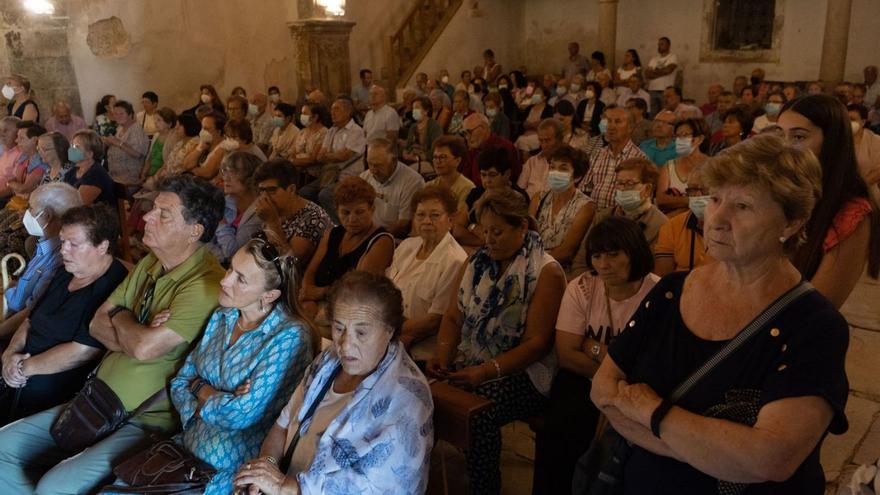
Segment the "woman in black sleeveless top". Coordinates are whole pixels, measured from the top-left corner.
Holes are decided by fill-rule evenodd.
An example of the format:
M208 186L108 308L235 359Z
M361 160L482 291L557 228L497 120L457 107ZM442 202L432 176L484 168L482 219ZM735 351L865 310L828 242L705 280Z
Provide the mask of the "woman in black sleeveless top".
M1 90L4 98L10 100L6 107L8 115L16 117L23 120L27 120L36 122L40 122L40 113L36 102L30 99L30 82L22 76L14 75L9 78Z

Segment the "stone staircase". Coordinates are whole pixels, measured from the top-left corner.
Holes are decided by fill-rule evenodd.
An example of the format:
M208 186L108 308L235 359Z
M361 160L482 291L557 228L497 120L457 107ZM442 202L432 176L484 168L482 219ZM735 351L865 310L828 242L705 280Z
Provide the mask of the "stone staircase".
M387 76L388 86L393 94L395 89L405 84L414 74L420 64L463 3L463 0L418 0L398 30L386 39L384 48Z

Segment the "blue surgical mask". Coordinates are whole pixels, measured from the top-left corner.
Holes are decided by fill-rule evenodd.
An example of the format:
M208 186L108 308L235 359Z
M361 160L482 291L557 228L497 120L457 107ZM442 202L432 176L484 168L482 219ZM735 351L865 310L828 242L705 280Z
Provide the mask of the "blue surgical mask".
M284 126L284 119L280 117L273 117L271 120L272 125L275 127L280 128Z
M781 110L782 104L774 102L769 102L764 105L764 109L766 114L775 116L779 114Z
M626 212L631 212L636 210L641 206L643 202L640 191L636 189L627 191L619 190L615 191L615 202Z
M693 196L688 198L689 208L693 213L698 220L703 221L705 213L705 209L711 197L705 194L704 196Z
M602 135L605 135L608 129L608 120L604 118L602 119L601 119L598 125L599 130Z
M75 147L72 146L68 148L68 158L71 162L76 163L83 161L85 158L83 151Z
M571 182L571 173L563 171L552 170L548 172L548 177L547 182L551 190L555 192L561 192L566 190L569 186Z
M675 145L676 153L678 157L682 157L690 155L694 150L692 137L676 137L675 140Z

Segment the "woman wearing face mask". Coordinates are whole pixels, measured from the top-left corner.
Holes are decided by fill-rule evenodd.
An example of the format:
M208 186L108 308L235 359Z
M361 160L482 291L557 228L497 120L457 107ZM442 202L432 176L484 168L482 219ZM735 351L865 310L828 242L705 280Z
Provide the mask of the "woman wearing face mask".
M299 118L300 123L303 127L294 140L294 153L291 160L297 170L307 174L312 178L318 177L321 165L317 160L317 155L326 136L327 130L323 123L329 115L328 109L323 105L311 103L307 103L301 106Z
M274 129L270 138L270 152L269 159L274 159L279 158L291 160L296 153L295 148L295 143L300 130L294 123L296 116L296 110L294 106L286 103L279 103L274 106L271 122Z
M250 123L246 120L229 120L224 127L224 138L219 145L210 152L203 164L192 171L193 175L210 180L215 178L219 171L219 167L224 157L233 152L238 151L249 153L255 156L261 161L266 161L266 156L253 141L253 132Z
M402 156L404 162L417 164L423 161L433 162L433 142L444 134L439 123L433 119L433 106L429 97L421 96L414 99L412 114L415 124L410 127L406 141L403 147Z
M674 127L675 145L677 158L669 161L661 168L659 173L657 195L656 199L658 208L670 217L676 214L684 212L688 207L688 199L685 194L690 173L704 163L708 158L704 152L708 150L708 127L703 119L688 118L676 122Z
M543 428L537 433L535 451L535 471L532 493L537 494L570 493L575 462L587 450L594 435L600 413L589 399L592 378L607 353L608 346L624 330L629 318L657 282L659 277L650 273L653 265L651 251L638 224L621 216L604 219L591 229L585 241L588 271L569 282L561 303L556 324L556 347L560 368L553 381Z
M688 210L671 217L667 223L661 226L654 249L655 264L654 273L661 277L675 271L688 271L712 261L711 257L707 254L703 236L703 229L706 207L710 200L709 191L702 184L700 168L698 167L690 172L685 193L688 200Z
M830 95L811 95L788 102L783 108L778 121L789 143L810 149L819 159L822 169L822 193L806 226L807 241L795 253L793 261L800 273L838 308L842 306L867 267L867 274L876 279L880 270L880 212L871 208L867 187L859 172L852 136L852 127L844 105Z
M640 225L650 246L656 242L660 227L669 220L653 202L654 192L656 188L659 173L657 168L650 160L642 158L632 158L623 161L617 168L615 176L615 207L608 210L611 216L622 216L635 221Z
M547 181L550 190L531 198L529 212L537 220L537 230L541 236L545 250L565 268L571 267L571 262L592 222L596 209L595 203L576 187L586 173L588 165L588 157L581 151L563 144L548 157L550 163Z
M184 171L190 171L198 167L207 160L207 157L217 149L223 140L223 130L227 122L226 115L211 111L201 119L201 129L198 136L197 146L184 158L182 166Z
M8 115L17 117L24 121L31 121L39 123L40 119L40 111L35 101L31 99L30 84L29 80L22 76L18 75L13 75L8 79L6 83L2 88L2 96L9 101L6 108Z
M548 118L552 118L554 110L547 102L548 96L547 90L542 86L536 86L531 97L531 104L525 111L525 118L523 122L523 126L524 132L515 142L516 147L526 153L530 153L540 148L537 132L537 128L541 121Z
M358 271L346 274L329 293L332 345L316 358L264 440L259 456L243 464L235 478L235 486L268 495L342 493L396 493L409 495L422 494L426 491L433 438L431 424L433 403L427 383L397 339L403 322L403 303L400 291L384 276Z
M497 93L489 93L484 99L486 115L490 122L490 132L494 134L509 140L511 136L511 123L506 113L502 111L502 95L500 91Z
M772 91L767 96L767 103L765 103L763 108L764 113L756 118L755 119L753 125L754 132L758 133L767 127L776 124L783 105L786 103L786 97L781 91Z
M552 353L553 333L560 302L565 289L565 278L562 268L544 249L525 201L516 191L505 189L487 193L478 206L478 214L486 245L472 255L461 274L457 302L449 306L441 323L435 355L427 364L428 373L455 386L469 389L493 402L491 408L471 419L471 443L466 453L470 494L499 494L501 489L499 462L501 446L501 427L509 422L534 416L543 411L556 362Z
M606 105L599 98L602 92L602 87L597 81L591 81L586 84L585 98L576 105L576 111L582 123L583 128L589 132L591 136L599 136L604 134L599 125Z
M334 202L341 224L325 232L305 272L300 298L309 316L319 313L319 304L325 302L330 286L348 272L354 270L361 270L383 275L392 261L394 246L393 237L380 226L374 224L373 218L376 193L372 186L361 177L352 176L341 179L334 190Z
M55 272L45 292L16 331L2 356L3 378L7 386L0 410L0 425L66 402L80 389L105 347L89 335L89 325L95 312L127 274L125 267L113 257L114 246L119 234L119 227L116 214L103 205L73 207L60 218L60 252L64 268ZM43 231L40 223L43 216L39 211L34 217L28 209L28 231Z
M183 112L194 114L199 107L205 105L211 107L213 111L220 113L225 117L226 113L225 106L222 101L213 85L208 84L206 85L201 85L199 91L199 101L192 107Z
M71 145L68 151L68 158L76 167L64 175L64 181L78 189L83 203L87 205L95 202L115 206L116 202L113 180L101 164L104 156L104 145L102 139L94 130L81 130L74 134Z

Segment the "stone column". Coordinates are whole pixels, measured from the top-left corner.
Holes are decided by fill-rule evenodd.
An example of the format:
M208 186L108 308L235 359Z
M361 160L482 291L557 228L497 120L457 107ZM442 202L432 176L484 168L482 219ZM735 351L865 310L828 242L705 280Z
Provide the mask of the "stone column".
M617 15L618 0L599 0L598 31L598 35L600 50L604 52L607 66L613 73L615 69L616 39Z
M819 79L825 82L838 82L844 79L851 14L851 0L829 0L827 4L824 34L821 57Z
M298 89L302 97L307 84L313 84L323 91L331 100L340 93L350 93L351 83L349 40L350 34L355 22L335 19L308 19L288 23L294 44L294 52Z

